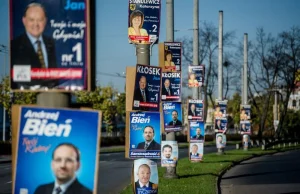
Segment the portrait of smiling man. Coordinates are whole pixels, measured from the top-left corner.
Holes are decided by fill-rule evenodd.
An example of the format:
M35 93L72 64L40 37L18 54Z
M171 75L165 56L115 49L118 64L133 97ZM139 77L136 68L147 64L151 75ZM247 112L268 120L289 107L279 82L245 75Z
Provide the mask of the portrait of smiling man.
M153 127L149 125L150 126L146 126L143 131L143 136L145 141L138 144L137 149L152 150L159 150L161 149L161 145L154 140L154 129Z
M55 176L55 181L51 183L42 185L39 186L34 193L35 194L91 194L93 192L79 182L76 176L76 173L80 167L81 163L80 162L80 153L77 147L72 144L68 143L62 143L55 148L52 155L52 159L51 164L52 170Z

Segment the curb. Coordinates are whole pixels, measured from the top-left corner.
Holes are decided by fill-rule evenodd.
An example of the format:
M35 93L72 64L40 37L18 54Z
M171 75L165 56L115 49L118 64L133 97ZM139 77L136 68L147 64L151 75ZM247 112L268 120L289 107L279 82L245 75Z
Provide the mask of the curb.
M216 192L217 194L221 194L221 188L220 183L223 175L229 170L235 166L238 165L243 162L254 158L268 155L273 155L277 153L289 151L295 150L299 150L300 148L296 148L292 149L285 150L273 149L276 151L273 153L257 154L253 154L253 155L249 157L236 162L232 162L232 164L226 168L220 173L216 179L217 182L216 187Z

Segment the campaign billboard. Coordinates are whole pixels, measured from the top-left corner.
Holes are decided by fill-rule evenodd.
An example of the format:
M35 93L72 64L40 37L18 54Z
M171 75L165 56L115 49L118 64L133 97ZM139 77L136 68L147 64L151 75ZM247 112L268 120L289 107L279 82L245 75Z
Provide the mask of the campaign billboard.
M136 0L129 0L128 21L128 37L130 43L139 44L146 44L157 43L159 39L160 23L161 0L142 0L144 1Z
M250 121L240 121L240 133L243 134L251 134L251 125Z
M146 194L151 193L156 194L158 193L158 189L159 179L158 174L157 163L153 161L148 159L143 158L141 159L134 160L133 169L133 175L132 184L134 192L134 194Z
M160 96L161 86L161 68L159 67L149 66L145 65L141 65L137 64L136 69L135 88L134 91L132 108L133 110L154 111L159 111Z
M246 121L251 119L251 105L241 105L240 108L241 113L240 114L240 121Z
M86 90L90 88L91 61L90 48L91 37L90 34L90 0L75 1L71 0L55 1L37 0L33 2L32 0L9 0L10 6L9 10L10 14L10 49L11 79L10 84L12 90L24 90L39 91L52 90L63 91ZM32 21L38 21L34 25Z
M181 71L181 63L182 61L181 56L181 52L182 46L181 42L164 42L164 71Z
M229 101L225 100L216 100L215 110L214 114L214 118L218 118L227 117L227 102Z
M17 137L17 151L15 169L15 175L13 193L42 194L47 190L53 190L55 181L61 184L71 184L69 188L64 192L68 193L76 193L73 188L79 188L88 193L97 193L97 185L99 157L101 112L92 111L69 109L46 108L36 107L21 107L20 114L19 129Z
M203 121L189 121L189 138L190 142L204 142L205 138L205 134L204 123Z
M205 66L203 65L190 65L188 68L188 87L199 87L203 85L204 81L205 70Z
M162 104L163 110L164 128L165 132L168 132L181 131L183 126L182 121L182 112L181 103L179 102L163 102Z
M215 120L214 129L215 127L215 132L220 132L224 133L223 132L225 133L227 129L227 119L226 117L224 118L216 118Z
M181 72L172 72L174 73L167 72L169 73L163 72L162 75L161 95L161 101L175 101L180 102L181 100Z
M161 158L161 166L163 167L167 167L172 166L170 167L175 167L178 160L179 155L178 152L178 146L177 141L162 141L161 150L162 155Z
M129 117L130 121L129 140L129 158L154 158L159 159L161 156L161 146L160 123L160 113L152 112L131 112Z
M189 159L192 161L201 161L203 157L203 155L204 143L190 143L189 146L190 153L189 155Z
M216 147L219 148L225 148L226 146L226 135L222 133L217 133L216 136Z
M251 142L250 137L249 135L248 135L243 135L243 148L246 149L250 146L250 140Z
M188 102L188 120L196 120L203 121L203 115L204 107L203 100L193 99L189 99Z

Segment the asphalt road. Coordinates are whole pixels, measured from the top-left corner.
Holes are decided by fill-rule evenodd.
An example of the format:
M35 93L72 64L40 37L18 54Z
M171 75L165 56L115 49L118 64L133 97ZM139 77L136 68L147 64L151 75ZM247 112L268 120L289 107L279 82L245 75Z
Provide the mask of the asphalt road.
M125 159L125 152L118 152L120 153L100 154L99 170L98 183L98 193L112 194L116 194L121 192L126 186L130 184L131 175L131 171L133 163L133 160L129 159ZM11 194L11 164L9 163L7 164L0 164L0 194ZM179 149L179 158L188 157L188 149L186 148L184 149ZM215 145L210 147L204 147L204 154L206 153L217 152ZM234 146L227 146L227 150L236 148ZM158 166L160 166L160 160L157 160Z
M300 193L300 180L299 175L300 171L300 167L299 163L300 159L300 149L295 151L291 151L279 153L272 155L268 155L251 159L243 162L240 164L234 167L224 174L221 181L221 186L222 194L254 194L266 194L270 193L275 194Z

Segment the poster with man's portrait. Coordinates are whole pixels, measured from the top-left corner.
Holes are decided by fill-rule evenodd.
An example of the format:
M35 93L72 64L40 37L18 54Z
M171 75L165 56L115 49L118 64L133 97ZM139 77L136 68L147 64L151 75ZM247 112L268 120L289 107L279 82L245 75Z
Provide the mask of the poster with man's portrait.
M217 133L216 136L216 147L219 148L225 148L226 146L226 135L222 133Z
M180 102L181 100L181 72L168 73L164 72L162 74L161 97L161 100L164 101L173 101Z
M129 0L128 15L128 33L129 43L138 44L151 44L159 42L160 23L161 1L162 0L140 1Z
M203 100L193 99L189 99L188 102L188 120L196 120L203 121L203 113L204 107Z
M181 131L182 129L183 124L182 123L182 112L181 103L179 102L163 102L162 104L163 110L164 128L165 132L170 132Z
M175 167L178 160L178 146L177 141L162 141L161 152L162 153L161 160L161 165L162 167L166 167L170 166Z
M202 121L189 121L189 138L190 142L204 142L205 140L205 135L204 122Z
M133 189L135 194L150 193L158 194L158 189L159 179L158 174L157 163L151 160L145 158L141 158L141 159L134 160L132 175L133 179L131 179L135 182L132 182Z
M251 125L250 121L240 121L240 133L243 134L251 134Z
M224 118L216 118L215 121L214 125L215 131L216 132L220 132L222 133L227 130L227 119L226 117Z
M203 155L204 143L190 143L189 146L190 154L189 152L189 157L190 161L202 161Z
M139 63L136 67L135 89L134 91L133 100L133 110L148 111L159 111L160 106L159 105L160 101L161 81L161 69L162 68L158 67L143 65L139 65Z
M90 15L92 11L89 0L76 1L66 0L62 1L30 0L9 0L10 5L9 9L10 23L10 40L11 88L12 90L27 91L25 90L38 91L44 91L51 90L66 91L91 90L91 45L92 37L90 34L91 28L90 19Z
M246 149L250 146L250 136L248 135L243 135L243 148Z
M161 145L160 122L160 112L130 112L130 116L129 147L130 145L129 152L129 158L154 158L158 159L161 158Z
M101 118L101 112L71 109L46 108L34 107L24 107L20 108L20 114L19 127L17 137L17 145L14 182L13 193L40 194L44 194L46 190L54 190L54 183L58 181L62 184L70 184L65 193L76 193L81 194L74 188L91 193L97 193L97 183L99 158Z

